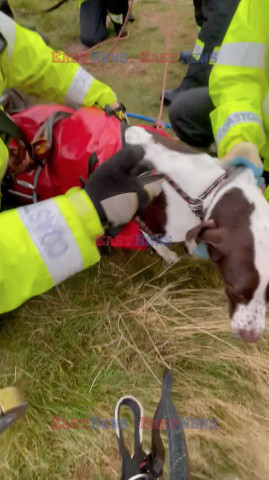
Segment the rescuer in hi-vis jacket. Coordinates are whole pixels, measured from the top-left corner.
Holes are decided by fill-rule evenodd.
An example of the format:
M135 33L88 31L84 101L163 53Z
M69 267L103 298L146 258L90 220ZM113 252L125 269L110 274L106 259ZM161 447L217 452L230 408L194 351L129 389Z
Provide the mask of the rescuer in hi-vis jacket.
M267 0L241 0L238 5L223 41L218 57L209 77L209 87L205 88L200 103L196 98L195 107L181 109L178 100L179 96L175 99L170 108L170 118L174 129L180 138L196 146L207 147L215 140L217 145L219 158L227 162L237 157L242 157L254 164L260 166L263 159L264 173L267 184L269 179L269 85L268 80L269 44L269 5ZM195 93L195 88L190 92L192 96L192 103ZM268 187L264 195L269 200Z
M155 195L159 195L161 188L161 179L156 182L146 181L142 184L130 173L134 166L142 159L144 152L142 148L134 146L125 148L104 164L87 180L84 189L74 188L64 195L36 204L0 213L0 314L9 311L17 307L30 298L44 292L70 276L94 264L99 261L99 253L96 244L97 237L102 235L107 227L117 227L129 222L137 211L141 212ZM75 107L97 105L103 109L106 104L113 105L116 101L116 95L109 87L96 79L76 63L52 63L51 49L45 44L39 35L16 24L11 18L0 12L1 51L0 56L0 94L7 88L17 88L21 91L45 97L51 101L60 102ZM4 142L0 138L0 178L3 178L8 162L8 151Z
M178 87L174 89L166 90L164 97L164 104L169 105L176 99L178 108L182 111L184 108L184 116L190 107L195 109L197 102L202 103L206 106L210 99L203 94L203 87L208 87L209 77L213 67L217 60L219 51L223 40L240 0L193 0L195 17L199 30L198 36L192 54L189 52L180 52L180 63L188 63L189 65L185 76ZM196 136L200 132L195 132Z
M78 0L80 12L79 14L80 22L80 37L83 44L90 47L102 41L106 38L107 34L106 20L108 15L114 25L115 35L119 34L128 12L128 0ZM134 22L134 17L130 14L128 19L130 22ZM121 36L127 36L127 31L122 32Z

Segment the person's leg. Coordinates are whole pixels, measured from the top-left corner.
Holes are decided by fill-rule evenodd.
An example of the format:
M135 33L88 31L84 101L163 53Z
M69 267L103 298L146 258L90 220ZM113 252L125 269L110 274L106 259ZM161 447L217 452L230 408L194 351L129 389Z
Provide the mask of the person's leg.
M106 8L111 20L113 23L116 35L118 35L123 24L125 20L128 10L128 0L106 0Z
M214 107L209 95L207 86L184 91L179 93L172 103L169 109L169 117L173 128L178 137L183 141L195 147L208 148L214 140L210 119L210 114Z
M103 0L86 0L81 4L80 9L80 36L81 42L85 45L89 47L93 46L105 39L107 35L106 20L106 9Z

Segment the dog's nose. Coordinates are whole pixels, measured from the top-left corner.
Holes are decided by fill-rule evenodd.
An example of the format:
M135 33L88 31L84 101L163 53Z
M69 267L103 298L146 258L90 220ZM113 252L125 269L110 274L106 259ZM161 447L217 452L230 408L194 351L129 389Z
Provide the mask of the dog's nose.
M242 340L246 342L256 342L259 338L261 334L260 333L253 330L241 329L238 333Z

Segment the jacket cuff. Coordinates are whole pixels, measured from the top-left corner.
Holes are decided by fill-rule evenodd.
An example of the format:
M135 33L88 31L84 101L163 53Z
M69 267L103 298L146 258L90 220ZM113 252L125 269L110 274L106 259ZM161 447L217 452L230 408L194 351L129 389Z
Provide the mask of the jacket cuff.
M97 238L105 233L98 215L92 202L86 192L78 187L74 187L65 194L69 200L76 211L89 237L97 239Z
M263 121L260 111L254 112L251 106L241 105L235 105L223 106L214 110L210 115L211 123L218 150L219 159L226 155L233 145L243 142L249 142L257 146L257 147L260 152L266 143L266 138L263 127Z
M104 109L106 104L111 106L117 101L117 97L114 91L107 85L103 83L96 79L94 79L84 99L83 106L91 106L97 104L100 108Z

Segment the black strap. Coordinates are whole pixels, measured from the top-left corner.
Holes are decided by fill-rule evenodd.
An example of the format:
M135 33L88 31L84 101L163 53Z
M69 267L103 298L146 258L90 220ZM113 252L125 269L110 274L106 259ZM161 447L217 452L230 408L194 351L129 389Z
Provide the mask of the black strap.
M120 455L122 459L122 465L121 480L128 480L141 474L141 479L146 478L141 471L141 465L147 456L142 449L142 438L140 429L140 425L142 413L142 408L139 402L133 397L123 397L118 403L115 412L115 422ZM124 405L132 411L134 419L134 453L132 458L125 444L122 429L120 413L121 409Z
M18 141L22 141L27 149L31 157L32 157L32 151L25 134L15 123L15 122L8 117L4 112L3 110L0 110L0 134L5 134L6 138L5 139L6 144L7 142L9 137L13 138Z
M184 432L179 417L171 397L172 393L172 387L173 377L172 370L165 369L163 377L162 390L162 395L156 411L154 419L156 419L159 425L162 419L165 420L165 428L167 433L169 445L169 464L170 480L189 480L188 458ZM152 429L152 453L154 470L157 474L162 471L164 460L164 451L159 429Z
M140 431L140 425L142 408L138 401L133 397L125 397L120 400L116 408L115 415L116 428L120 453L122 460L122 465L121 480L143 479L150 480L156 480L162 476L165 457L165 451L160 433L161 421L165 419L165 428L167 433L169 445L169 464L170 480L189 480L188 458L184 432L178 414L171 398L172 382L173 379L171 370L166 369L163 376L162 391L161 399L156 410L152 425L152 444L150 453L146 454L143 450L142 443L142 431ZM135 426L134 441L134 454L132 458L129 452L125 445L122 432L120 416L120 410L122 406L127 406L133 412Z
M45 139L49 144L51 146L52 146L53 140L53 131L55 126L58 122L66 119L73 115L72 114L72 113L60 110L58 110L48 117L42 124L39 128L34 137L31 143L33 145L41 139Z
M0 110L0 134L5 134L17 140L26 141L26 138L24 132L5 114L3 110Z
M62 0L53 6L47 9L43 10L43 13L49 13L53 11L54 11L60 7L64 4L68 2L70 0Z

